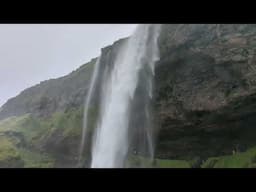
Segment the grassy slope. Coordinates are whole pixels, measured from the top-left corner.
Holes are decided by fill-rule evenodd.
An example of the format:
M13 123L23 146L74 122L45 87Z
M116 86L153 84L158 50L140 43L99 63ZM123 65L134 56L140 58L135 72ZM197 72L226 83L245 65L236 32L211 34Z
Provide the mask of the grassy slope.
M0 121L0 136L2 137L0 140L0 161L9 159L17 156L25 162L24 167L54 167L54 160L47 154L43 154L34 148L38 147L41 143L47 141L55 131L61 132L63 138L66 137L78 136L81 134L82 118L82 110L80 109L78 110L71 110L65 113L56 113L49 119L45 120L33 117L29 114L19 117L13 117ZM21 143L23 145L17 145Z
M52 158L45 154L43 154L34 150L30 150L16 146L16 140L7 136L2 135L0 139L0 161L1 167L9 167L10 162L12 162L12 167L34 167L38 168L43 167L53 167L54 165L54 161Z
M11 141L11 140L5 137L1 136L0 139L0 162L7 161L11 159L15 159L17 158L18 160L19 156L19 155L15 146Z
M81 134L82 120L82 109L71 109L64 113L56 113L49 119L45 120L33 117L28 114L20 117L13 117L0 121L0 163L6 162L7 163L11 160L22 160L24 163L24 167L54 167L54 159L48 154L43 154L36 150L19 145L22 139L18 136L13 136L6 133L18 133L23 136L24 142L32 146L35 146L46 140L57 131L61 132L62 136L65 137L79 136ZM230 156L212 157L207 160L202 164L201 168L243 168L256 167L256 146L242 153L238 153ZM129 167L148 167L171 168L187 168L191 167L192 161L155 159L154 163L143 157L134 157L134 156L129 159Z
M154 162L146 158L139 156L131 156L128 161L126 166L129 167L154 168L190 168L191 166L189 162L184 160L179 160L155 159Z
M227 156L215 157L210 158L205 162L203 163L202 167L205 168L249 168L256 167L256 147L255 147L246 151L246 152L234 154L234 155Z

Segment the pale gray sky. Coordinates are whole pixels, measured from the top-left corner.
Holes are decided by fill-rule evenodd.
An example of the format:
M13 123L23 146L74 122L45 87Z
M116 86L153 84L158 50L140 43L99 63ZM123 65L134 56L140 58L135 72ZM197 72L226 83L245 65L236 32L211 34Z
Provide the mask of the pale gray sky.
M47 79L59 77L67 74L74 70L83 64L89 61L93 58L99 56L101 48L111 44L118 39L131 35L137 25L135 24L0 24L0 106L6 102L10 98L15 96L25 89Z

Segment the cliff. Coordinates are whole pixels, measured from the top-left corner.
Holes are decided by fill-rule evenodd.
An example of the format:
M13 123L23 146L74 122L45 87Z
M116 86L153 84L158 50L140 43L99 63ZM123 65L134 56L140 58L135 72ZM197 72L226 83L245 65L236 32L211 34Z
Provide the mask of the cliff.
M156 110L155 114L160 130L159 134L157 151L159 156L167 158L188 158L192 156L200 156L204 158L218 155L231 154L238 144L243 150L256 144L254 140L255 136L255 83L256 78L255 74L256 56L255 58L256 42L256 25L243 25L229 24L213 25L199 24L197 25L164 25L159 42L161 57L156 69L156 99L155 106Z
M256 145L256 131L254 127L256 120L256 79L255 72L256 58L255 54L256 48L256 25L248 24L172 24L163 26L159 39L160 59L156 65L154 81L154 90L153 115L158 135L156 142L156 157L166 159L190 160L198 157L205 159L215 156L230 155L234 151L244 151ZM76 162L78 147L80 143L83 112L83 105L96 59L92 61L66 76L61 78L47 81L26 90L3 105L0 111L0 133L11 139L18 138L17 142L23 148L31 150L39 150L52 156L56 161L54 166L74 166ZM122 39L103 49L100 64L100 70L102 74L110 69L118 51L125 39ZM5 123L11 116L17 116L13 124Z

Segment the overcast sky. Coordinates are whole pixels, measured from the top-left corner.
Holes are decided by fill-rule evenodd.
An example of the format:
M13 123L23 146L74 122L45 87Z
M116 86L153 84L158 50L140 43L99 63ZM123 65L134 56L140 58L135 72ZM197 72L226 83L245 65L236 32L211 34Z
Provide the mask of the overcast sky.
M0 106L6 102L10 98L15 96L25 89L47 79L59 77L67 74L74 70L83 64L98 56L99 56L101 48L111 44L118 39L131 35L137 25L133 24L55 24L0 24Z

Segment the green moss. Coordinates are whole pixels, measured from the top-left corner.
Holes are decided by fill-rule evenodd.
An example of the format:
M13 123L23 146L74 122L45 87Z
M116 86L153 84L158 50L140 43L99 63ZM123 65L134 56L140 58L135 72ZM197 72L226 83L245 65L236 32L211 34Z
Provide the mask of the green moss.
M11 140L5 137L0 137L0 161L2 161L10 159L15 159L19 158L19 153L18 153L16 148L11 141Z
M19 152L21 157L24 162L24 167L27 168L49 168L54 167L54 163L55 163L54 159L49 156L50 155L40 153L38 152L31 151L24 149L19 149Z

